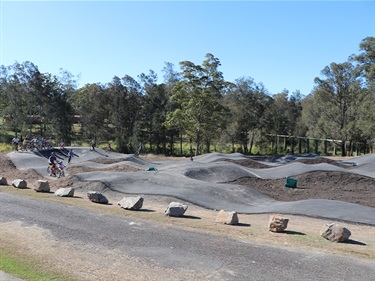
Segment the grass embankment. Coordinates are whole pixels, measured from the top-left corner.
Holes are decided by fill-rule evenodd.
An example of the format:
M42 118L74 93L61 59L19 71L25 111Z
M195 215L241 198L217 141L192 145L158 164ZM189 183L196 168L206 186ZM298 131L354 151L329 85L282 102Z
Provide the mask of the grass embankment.
M76 280L57 272L49 272L44 269L34 261L30 259L25 259L21 254L16 254L8 249L0 247L0 270L6 272L11 275L27 281L46 281L57 280L72 281Z

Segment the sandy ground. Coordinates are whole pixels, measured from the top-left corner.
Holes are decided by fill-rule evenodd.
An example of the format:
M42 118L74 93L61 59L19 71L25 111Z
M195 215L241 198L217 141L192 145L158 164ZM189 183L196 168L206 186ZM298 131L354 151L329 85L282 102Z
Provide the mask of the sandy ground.
M199 220L193 220L167 217L163 215L166 206L172 201L178 201L174 198L162 196L145 196L144 208L155 210L155 212L129 212L119 208L116 203L122 199L125 195L116 193L105 193L112 205L98 205L89 201L84 191L76 191L76 195L83 199L77 200L67 200L47 194L36 193L33 189L20 190L10 187L1 187L0 192L6 192L23 196L37 197L44 200L57 201L66 204L76 205L93 211L126 216L139 220L151 221L167 227L175 227L198 232L210 233L248 241L252 243L265 243L270 245L343 255L348 255L373 262L375 261L375 227L351 223L343 223L353 234L347 243L332 243L320 237L319 232L323 225L332 221L299 216L285 215L289 220L287 231L283 233L275 233L268 231L269 214L253 215L239 214L240 225L236 226L231 226L214 223L219 210L209 210L189 204L187 215L193 217L199 217ZM159 269L137 264L136 261L127 260L122 262L119 255L113 253L101 254L95 253L83 246L73 248L48 238L42 229L31 227L26 229L17 223L1 224L0 231L0 245L7 245L4 249L14 256L23 256L34 260L37 265L48 270L70 273L75 271L75 277L88 281L93 275L92 271L96 264L109 264L100 268L100 272L95 272L95 280L107 280L110 276L114 281L126 272L131 273L132 268L138 266L151 273L155 277L162 273ZM317 172L297 176L303 177L308 184L294 189L267 188L267 193L265 187L283 184L284 180L263 180L252 178L239 179L234 183L251 186L273 198L283 201L317 198L324 199L337 199L340 194L339 200L375 207L373 193L374 179L351 174L347 175L336 172ZM18 170L7 155L3 153L0 157L0 176L7 177L8 183L17 178L23 178L30 182L40 179L40 175L32 170ZM55 191L59 187L72 185L71 179L67 178L50 181L51 191ZM267 168L260 163L247 159L236 163L248 167ZM138 172L138 168L119 166L119 171ZM68 172L75 173L94 169L85 167L76 167ZM170 272L170 277L179 279L178 273ZM108 260L108 256L120 258L120 261ZM152 280L145 276L139 276L139 280ZM315 191L299 193L303 189L310 189ZM110 160L97 159L93 161L101 162ZM199 280L199 277L192 277L188 280ZM311 178L310 182L305 179Z

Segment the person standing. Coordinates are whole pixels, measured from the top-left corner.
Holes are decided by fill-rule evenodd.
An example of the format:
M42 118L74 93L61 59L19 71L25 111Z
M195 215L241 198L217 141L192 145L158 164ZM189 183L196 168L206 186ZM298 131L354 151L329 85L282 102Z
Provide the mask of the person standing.
M18 152L18 147L20 139L17 137L17 135L15 135L15 136L12 140L12 141L14 148L15 152Z
M107 150L108 153L110 153L111 149L111 145L112 144L108 143Z
M95 139L92 139L91 143L92 151L95 151L96 141Z
M68 155L68 164L69 164L73 155L72 148L68 153L67 157Z

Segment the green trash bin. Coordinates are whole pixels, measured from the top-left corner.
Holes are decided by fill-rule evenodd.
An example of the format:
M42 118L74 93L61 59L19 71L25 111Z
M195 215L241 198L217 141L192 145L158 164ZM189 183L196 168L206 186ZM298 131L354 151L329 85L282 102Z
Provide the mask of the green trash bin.
M151 168L147 168L146 171L157 171L157 168L153 167L149 167Z
M285 187L292 188L297 188L297 180L295 179L286 177L286 180Z

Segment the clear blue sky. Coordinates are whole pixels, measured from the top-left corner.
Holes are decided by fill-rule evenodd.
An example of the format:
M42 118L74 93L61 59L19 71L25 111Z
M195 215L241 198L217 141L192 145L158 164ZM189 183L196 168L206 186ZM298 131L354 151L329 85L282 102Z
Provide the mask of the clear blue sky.
M332 62L341 63L346 61L351 54L359 54L359 43L366 37L375 35L375 1L187 1L18 1L0 0L0 64L8 66L18 62L30 61L37 65L40 71L58 74L61 67L75 75L81 74L80 87L87 83L109 83L115 75L121 78L128 74L136 79L140 73L148 74L151 68L158 74L160 84L164 81L162 70L167 62L173 63L179 72L179 62L187 60L201 65L207 52L221 60L220 68L226 80L232 82L241 76L252 77L256 83L262 82L271 95L286 89L291 93L299 89L303 95L309 94L314 86L314 78L320 75L321 70Z

